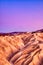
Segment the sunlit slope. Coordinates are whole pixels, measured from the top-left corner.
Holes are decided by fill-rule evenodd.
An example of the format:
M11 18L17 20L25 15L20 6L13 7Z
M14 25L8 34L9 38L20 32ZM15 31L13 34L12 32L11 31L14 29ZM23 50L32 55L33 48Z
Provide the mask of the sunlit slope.
M43 30L37 30L39 31L29 32L16 32L14 33L15 32L9 33L0 33L0 65L43 65Z

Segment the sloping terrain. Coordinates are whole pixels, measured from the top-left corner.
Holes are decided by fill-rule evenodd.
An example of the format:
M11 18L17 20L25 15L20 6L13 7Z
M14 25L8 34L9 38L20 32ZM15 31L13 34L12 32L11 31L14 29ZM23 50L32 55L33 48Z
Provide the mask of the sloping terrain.
M40 30L32 32L19 32L5 33L0 33L0 65L43 65L43 29L41 30Z

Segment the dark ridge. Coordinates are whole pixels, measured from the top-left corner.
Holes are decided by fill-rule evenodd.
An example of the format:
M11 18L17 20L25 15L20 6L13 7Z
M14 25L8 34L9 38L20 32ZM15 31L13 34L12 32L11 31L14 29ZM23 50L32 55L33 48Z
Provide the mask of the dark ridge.
M25 33L24 34L28 32L10 32L8 33L0 33L0 36L10 35L8 36L16 35L17 33L17 35L21 34ZM43 29L42 29L35 31L29 33L32 33L43 32Z
M39 29L41 30L33 31L32 33L43 32L43 29Z
M14 35L18 34L16 35L22 34L27 32L12 32L10 33L0 33L0 36L4 35L3 36L7 35L10 36Z

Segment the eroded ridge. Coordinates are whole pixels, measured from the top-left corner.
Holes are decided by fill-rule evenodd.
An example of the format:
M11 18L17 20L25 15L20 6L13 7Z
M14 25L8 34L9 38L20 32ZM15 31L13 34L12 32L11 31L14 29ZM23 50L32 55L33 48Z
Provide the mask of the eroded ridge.
M14 33L10 34L12 33L6 34L0 34L0 65L43 65L43 31L39 30L41 31L29 32L24 32L18 33Z

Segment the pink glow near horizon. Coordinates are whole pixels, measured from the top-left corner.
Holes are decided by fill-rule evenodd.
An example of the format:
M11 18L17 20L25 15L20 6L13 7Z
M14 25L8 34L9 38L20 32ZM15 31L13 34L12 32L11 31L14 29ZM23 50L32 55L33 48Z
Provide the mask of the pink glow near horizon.
M0 16L0 32L10 32L10 31L17 31L18 32L18 31L34 31L34 30L42 29L43 28L43 8L42 7L43 7L43 5L39 4L38 5L36 4L34 6L33 5L30 5L30 6L26 4L26 2L25 3L27 7L23 7L23 6L25 6L25 5L22 5L22 7L19 7L19 6L21 6L20 4L19 6L17 5L16 6L18 6L18 7L16 7L15 8L13 7L14 5L12 5L12 7L9 7L9 6L8 7L4 5L5 6L0 8L0 14L2 15ZM28 6L29 6L29 7Z

